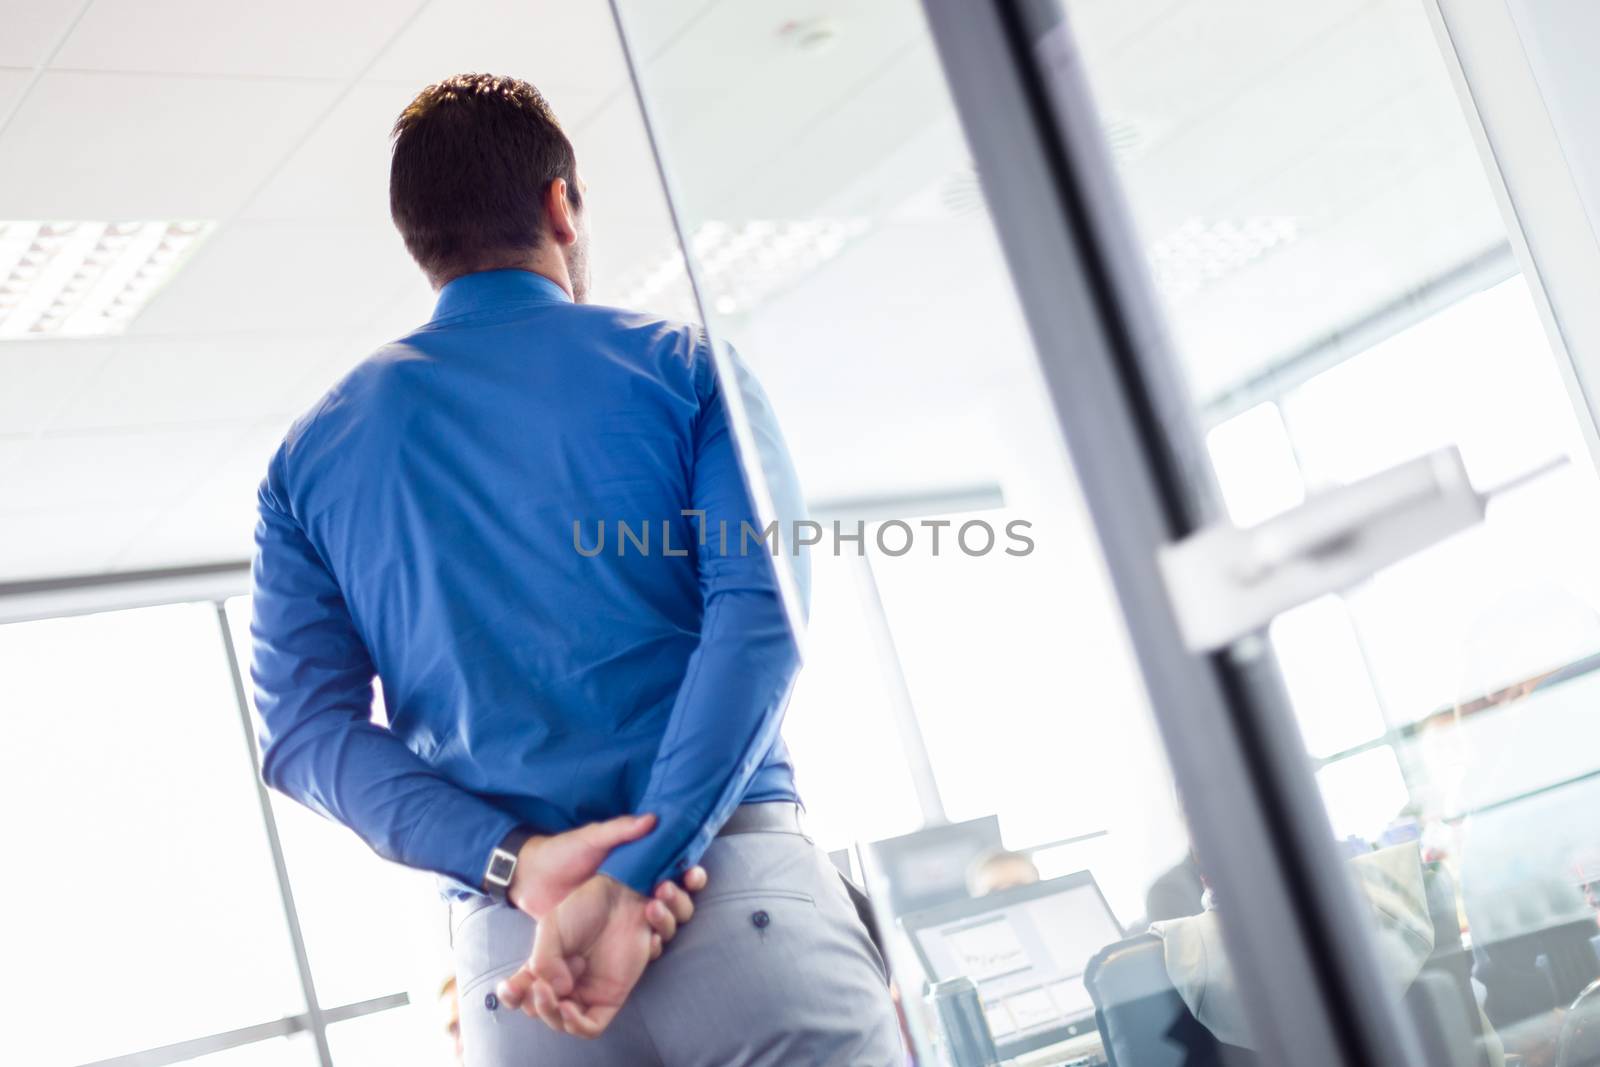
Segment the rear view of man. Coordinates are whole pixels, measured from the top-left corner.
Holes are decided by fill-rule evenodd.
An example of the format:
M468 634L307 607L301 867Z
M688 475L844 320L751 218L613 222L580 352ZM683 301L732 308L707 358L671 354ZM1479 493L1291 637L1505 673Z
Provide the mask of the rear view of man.
M768 1065L897 1063L903 1054L880 963L829 861L801 833L792 770L777 728L799 661L767 553L737 533L755 520L708 346L700 330L586 302L587 214L572 147L537 90L515 79L466 74L424 89L395 124L390 210L409 250L440 293L432 320L364 361L292 427L261 485L252 629L264 776L269 784L352 828L384 857L441 874L449 893L467 1064ZM771 413L753 386L744 399L764 454L784 454ZM796 506L797 488L785 467L772 487L782 510ZM368 722L373 677L380 679L389 724Z

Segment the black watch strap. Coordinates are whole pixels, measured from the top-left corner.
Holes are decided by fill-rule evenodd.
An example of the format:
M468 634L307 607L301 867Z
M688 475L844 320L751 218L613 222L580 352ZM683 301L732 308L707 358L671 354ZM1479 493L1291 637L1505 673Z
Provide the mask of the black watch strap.
M521 848L533 836L532 832L521 826L511 830L492 851L482 879L482 889L489 896L500 901L507 900L507 891L514 878Z

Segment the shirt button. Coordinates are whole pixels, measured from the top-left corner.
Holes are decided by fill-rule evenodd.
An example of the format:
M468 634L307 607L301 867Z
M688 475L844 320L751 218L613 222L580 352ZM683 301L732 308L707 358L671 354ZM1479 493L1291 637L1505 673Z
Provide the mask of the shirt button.
M498 1008L498 997L493 991L485 995L484 1003L487 1010L494 1011Z
M758 929L764 929L770 924L770 916L766 910L757 910L751 916L752 924Z

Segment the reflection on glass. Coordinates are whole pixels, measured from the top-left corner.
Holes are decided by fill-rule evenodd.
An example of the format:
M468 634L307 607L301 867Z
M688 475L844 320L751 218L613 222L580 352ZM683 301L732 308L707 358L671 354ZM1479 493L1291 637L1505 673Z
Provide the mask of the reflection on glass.
M927 29L915 0L820 5L802 14L767 3L627 0L620 4L713 339L738 352L779 417L812 520L814 597L805 644L806 665L784 726L812 825L828 848L856 847L850 863L865 871L910 1028L925 1055L938 1032L921 993L925 979L953 977L918 954L901 920L940 907L1009 925L998 940L1023 947L1007 978L983 972L978 993L1007 1056L1045 1047L1099 1054L1086 972L1093 957L1145 928L1146 892L1164 873L1184 866L1188 842L1130 653ZM683 299L684 264L666 257L633 283L633 300ZM785 475L747 448L753 480L782 486ZM1194 879L1176 892L1180 910L1199 910L1201 886ZM1096 909L1078 911L1072 888L1085 870ZM597 278L596 286L629 303L628 287ZM693 32L667 36L659 27L693 19ZM1039 909L1009 906L1037 891Z
M330 1053L334 1067L359 1067L363 1065L423 1063L449 1067L456 1063L452 1042L433 1005L426 1000L332 1024L327 1032Z
M10 796L28 801L5 816L5 840L13 873L0 888L7 924L5 998L29 1009L9 1027L6 1061L47 1066L79 1064L279 1019L305 1011L215 610L208 603L180 605L0 626L0 680L9 728L0 766ZM73 991L102 986L91 1008Z
M1230 512L1238 522L1257 522L1307 496L1448 444L1459 447L1475 486L1490 495L1486 522L1334 596L1280 616L1270 637L1337 836L1352 857L1353 884L1379 915L1411 915L1427 923L1376 926L1380 961L1432 1062L1499 1063L1505 1053L1548 1064L1563 1057L1562 1013L1599 973L1594 885L1600 830L1592 815L1600 781L1600 719L1594 715L1600 648L1600 487L1526 282L1521 278L1423 4L1346 0L1310 5L1238 0L1200 5L1070 0L1067 5L1141 239ZM1358 871L1385 862L1400 897L1383 899ZM1412 934L1428 943L1420 959L1407 946Z

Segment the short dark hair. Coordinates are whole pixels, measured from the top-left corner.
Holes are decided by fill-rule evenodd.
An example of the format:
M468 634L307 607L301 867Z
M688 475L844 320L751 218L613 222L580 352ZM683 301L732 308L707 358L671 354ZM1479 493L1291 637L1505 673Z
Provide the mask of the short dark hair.
M543 237L543 199L552 180L565 178L570 203L579 207L574 150L545 98L534 86L520 79L482 74L460 74L425 87L401 114L394 125L390 180L391 215L410 253L436 286L466 273L510 265L536 248Z

